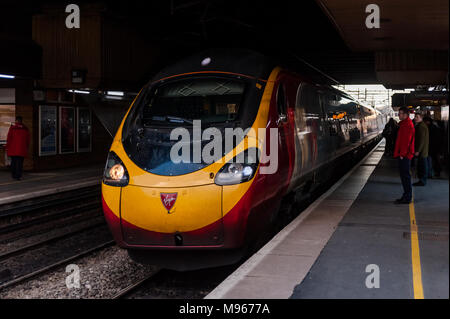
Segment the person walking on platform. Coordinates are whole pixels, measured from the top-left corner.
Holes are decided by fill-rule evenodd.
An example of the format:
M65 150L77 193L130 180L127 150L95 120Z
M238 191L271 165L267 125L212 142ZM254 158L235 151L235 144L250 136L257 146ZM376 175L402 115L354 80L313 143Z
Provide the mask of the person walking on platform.
M393 155L394 151L395 143L399 126L395 119L391 118L385 126L384 131L383 129L382 135L386 140L386 155L390 155L389 156Z
M22 123L22 117L17 115L15 124L11 126L8 132L7 139L6 148L7 156L11 157L11 165L12 177L17 180L20 180L22 177L23 164L24 160L28 153L28 149L30 141L30 136L28 128Z
M423 121L423 115L420 113L416 113L415 118L416 127L415 128L415 155L417 158L417 170L419 181L413 184L413 186L425 186L427 182L428 172L428 162L429 140L429 133L427 125Z
M414 148L415 132L414 125L409 116L409 110L405 107L401 107L398 114L400 121L394 152L394 158L398 158L399 171L404 193L401 198L396 200L396 204L409 204L412 200L412 194L411 175L410 171L411 167L411 161L414 156Z
M443 133L440 127L436 125L431 117L424 117L423 122L427 125L429 132L429 145L428 168L428 177L431 178L436 177L440 177L441 168L440 161L441 148L443 144L443 138L442 140Z

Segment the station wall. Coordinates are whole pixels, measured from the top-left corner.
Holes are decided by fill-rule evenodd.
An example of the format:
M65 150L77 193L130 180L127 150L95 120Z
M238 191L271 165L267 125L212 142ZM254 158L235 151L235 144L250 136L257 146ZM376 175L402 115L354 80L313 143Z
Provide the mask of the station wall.
M112 141L112 137L106 130L95 114L92 109L83 99L77 98L77 96L64 90L42 90L44 93L44 98L36 101L33 92L33 82L30 80L16 80L7 82L0 82L0 88L7 88L12 89L15 93L15 97L13 103L8 103L8 109L12 109L14 113L12 116L8 115L8 123L4 125L11 125L17 115L23 116L23 121L29 130L31 135L29 151L29 155L24 162L24 170L41 171L94 164L98 163L100 165L106 161L106 156ZM40 134L42 126L40 115L40 109L41 105L55 109L55 121L53 130L54 144L50 143L50 147L54 146L54 152L49 152L46 154L41 154L42 139ZM71 130L73 137L73 152L65 153L61 146L61 140L62 136L61 129L61 113L63 108L69 109L73 110L74 121ZM81 126L77 124L80 119L79 110L89 111L91 121L85 125L91 134L87 135L91 138L89 149L79 149L79 143ZM7 169L8 164L8 159L5 153L4 142L2 140L0 147L0 169ZM5 103L0 106L6 105Z

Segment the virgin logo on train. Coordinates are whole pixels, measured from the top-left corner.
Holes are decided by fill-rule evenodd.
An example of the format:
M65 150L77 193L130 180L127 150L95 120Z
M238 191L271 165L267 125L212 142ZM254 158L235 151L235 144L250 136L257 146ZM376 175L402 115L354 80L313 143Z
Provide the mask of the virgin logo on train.
M170 213L170 211L173 207L177 199L178 193L162 193L160 194L161 200L162 202L167 211Z

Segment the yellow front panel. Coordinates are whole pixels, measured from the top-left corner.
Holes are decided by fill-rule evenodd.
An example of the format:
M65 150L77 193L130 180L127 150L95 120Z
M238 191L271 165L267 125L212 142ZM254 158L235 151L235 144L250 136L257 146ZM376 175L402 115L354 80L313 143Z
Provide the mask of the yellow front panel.
M153 232L169 233L194 231L215 223L232 210L236 204L248 190L254 181L232 186L226 186L226 194L222 194L222 187L214 184L214 177L224 165L240 152L251 146L257 146L262 152L266 136L258 134L258 128L265 128L268 123L270 105L275 81L281 69L275 67L266 85L256 118L252 126L253 130L248 135L236 148L220 160L201 170L180 176L161 176L149 173L137 166L127 155L122 144L122 128L128 113L124 118L115 137L111 148L121 159L128 171L130 179L129 185L123 188L122 194L121 213L122 221ZM161 201L160 193L178 193L178 197L174 207L170 214L166 210Z
M120 202L121 188L119 187L115 187L106 185L102 183L102 193L103 199L107 205L109 209L113 212L116 217L120 218Z
M204 186L180 188L160 188L129 186L123 188L122 195L122 218L128 222L138 227L155 232L168 233L183 232L187 232L199 229L214 223L222 218L222 187L213 184ZM173 207L169 213L162 203L161 197L161 193L178 193L177 199Z

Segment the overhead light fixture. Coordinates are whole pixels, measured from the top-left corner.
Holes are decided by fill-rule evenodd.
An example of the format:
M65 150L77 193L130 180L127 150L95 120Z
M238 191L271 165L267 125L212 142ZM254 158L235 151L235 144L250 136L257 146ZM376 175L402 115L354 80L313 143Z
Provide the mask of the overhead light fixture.
M429 86L428 91L434 91L435 87L430 87Z
M0 74L0 78L9 79L15 79L15 76L14 75Z
M120 91L107 91L107 95L114 96L119 96L123 97L125 94L124 92Z
M79 94L90 94L90 93L89 91L75 90L68 90L69 92Z
M209 57L208 57L204 59L203 59L201 63L202 66L206 66L210 64L212 61L213 60Z

